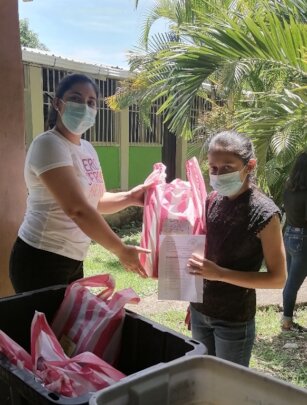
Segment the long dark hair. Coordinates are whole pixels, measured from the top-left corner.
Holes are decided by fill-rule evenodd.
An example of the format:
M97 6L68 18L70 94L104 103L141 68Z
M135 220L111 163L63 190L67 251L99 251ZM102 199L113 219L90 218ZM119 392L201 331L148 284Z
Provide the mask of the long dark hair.
M56 87L55 97L60 98L64 96L65 92L69 90L71 87L77 83L89 83L92 85L98 99L99 92L98 88L94 81L89 77L83 74L69 74L62 79L58 84L57 89ZM47 125L47 129L51 129L55 126L57 118L57 112L52 104L49 110Z
M293 167L291 171L290 175L286 184L286 189L292 191L307 190L307 153L306 151L299 154L296 159Z

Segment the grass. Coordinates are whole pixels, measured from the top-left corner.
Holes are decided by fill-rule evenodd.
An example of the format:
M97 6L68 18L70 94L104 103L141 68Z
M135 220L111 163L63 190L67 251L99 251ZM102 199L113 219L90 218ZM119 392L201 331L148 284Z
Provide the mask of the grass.
M188 336L191 337L191 333L188 329L187 331L187 327L184 322L184 320L187 312L183 311L170 310L166 312L148 313L147 316L148 318L153 320L156 322L164 325L171 329Z
M85 275L88 276L101 273L109 273L116 279L116 289L119 290L129 287L134 289L137 294L142 298L152 294L156 291L157 281L150 279L144 279L130 272L124 270L115 256L104 249L99 245L92 243L87 257L85 263ZM129 234L122 238L126 243L135 244L139 241L139 234Z
M307 387L307 337L293 332L281 333L280 328L280 313L278 308L272 306L267 308L257 310L256 321L257 335L251 361L251 367L262 373L271 375L301 387ZM109 273L113 275L116 281L116 289L118 290L129 287L133 288L141 298L154 297L140 312L137 307L133 310L140 313L150 319L185 335L191 336L184 323L185 315L185 309L177 310L168 305L160 306L155 298L157 291L157 280L144 279L132 273L125 271L114 256L96 244L92 244L85 262L85 276L101 273ZM121 235L126 243L133 244L138 244L140 235L137 229L126 229ZM307 309L302 307L297 309L297 321L302 324L307 325ZM296 348L284 348L286 343L296 343Z
M277 377L281 379L306 388L307 386L307 336L291 332L283 333L280 330L280 313L278 309L273 307L269 307L266 309L258 310L256 318L257 334L256 342L255 342L251 364L252 367L260 371ZM307 325L307 312L306 308L298 308L297 313L297 321L302 324ZM298 346L295 348L283 348L288 343L293 343Z

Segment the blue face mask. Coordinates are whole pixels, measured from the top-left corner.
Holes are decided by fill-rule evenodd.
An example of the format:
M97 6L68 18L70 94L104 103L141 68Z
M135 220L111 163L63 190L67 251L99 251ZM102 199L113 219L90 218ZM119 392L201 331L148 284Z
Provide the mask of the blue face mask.
M229 197L234 195L238 193L242 187L244 182L244 180L242 181L240 177L240 172L242 171L238 171L234 172L220 175L214 175L210 174L210 184L215 191L224 196L228 196Z
M97 110L90 107L86 104L83 104L69 101L65 102L61 100L65 105L65 109L61 117L63 124L67 130L76 135L80 136L95 124L95 120L97 112Z

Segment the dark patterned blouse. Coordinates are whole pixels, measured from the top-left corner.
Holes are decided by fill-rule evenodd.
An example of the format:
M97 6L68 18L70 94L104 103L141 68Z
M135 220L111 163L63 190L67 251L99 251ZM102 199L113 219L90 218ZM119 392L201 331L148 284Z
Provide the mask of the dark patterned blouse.
M280 215L279 209L272 200L253 186L233 200L212 192L207 199L207 227L206 258L223 267L240 271L259 272L263 261L263 252L261 242L257 235L270 221L274 214ZM203 303L192 303L191 305L197 310L208 316L218 319L235 322L243 322L254 318L256 310L256 294L254 289L245 288L222 282L204 280L203 287Z

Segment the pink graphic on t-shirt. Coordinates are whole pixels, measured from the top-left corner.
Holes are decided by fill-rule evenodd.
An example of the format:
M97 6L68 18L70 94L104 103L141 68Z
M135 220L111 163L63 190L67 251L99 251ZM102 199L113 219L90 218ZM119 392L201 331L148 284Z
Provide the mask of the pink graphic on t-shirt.
M83 167L88 180L88 183L91 187L90 195L93 196L98 194L102 195L105 190L105 188L104 181L101 169L99 165L96 161L97 160L90 158L86 158L88 159L82 159Z

